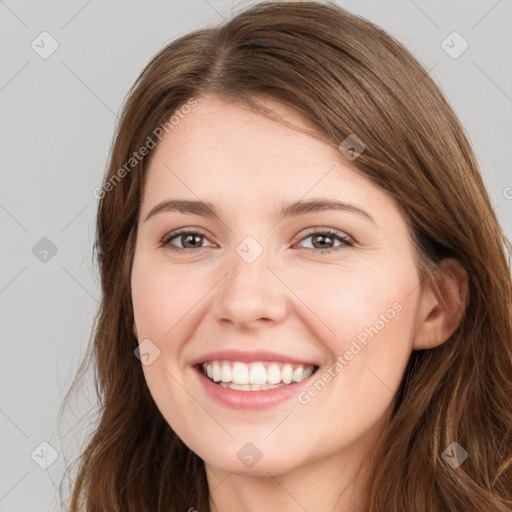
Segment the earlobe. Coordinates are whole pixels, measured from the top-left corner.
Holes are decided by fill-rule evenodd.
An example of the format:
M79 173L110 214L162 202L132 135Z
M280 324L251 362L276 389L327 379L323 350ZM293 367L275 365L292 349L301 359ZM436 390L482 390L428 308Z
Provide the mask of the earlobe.
M441 266L442 275L436 292L429 290L425 290L420 300L413 349L420 350L434 348L445 342L455 331L459 326L469 302L469 278L467 272L458 260L449 258L442 261Z

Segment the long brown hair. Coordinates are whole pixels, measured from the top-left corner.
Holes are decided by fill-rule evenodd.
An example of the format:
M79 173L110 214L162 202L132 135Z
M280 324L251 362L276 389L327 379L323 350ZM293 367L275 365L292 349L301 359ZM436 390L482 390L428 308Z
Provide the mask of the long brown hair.
M256 99L266 96L294 107L318 129L325 141L337 147L351 133L364 143L365 150L352 164L356 169L397 199L405 214L416 249L422 285L436 290L442 278L441 263L444 258L457 258L468 272L470 297L464 318L452 336L437 348L413 352L394 400L392 416L370 458L371 472L368 481L368 509L372 512L512 511L512 283L507 255L512 249L500 227L463 127L431 77L402 45L383 30L333 4L310 2L266 2L253 6L220 25L193 32L170 43L151 60L131 88L120 118L98 207L96 251L101 275L101 303L95 322L90 357L84 359L66 399L93 364L99 406L98 423L79 459L79 466L70 501L71 512L209 510L207 483L203 461L177 437L156 407L145 382L140 361L133 355L138 343L132 331L133 319L130 280L138 216L150 154L127 167L126 163L182 106L211 94L264 111ZM459 467L453 468L442 459L443 450L456 441L469 455Z

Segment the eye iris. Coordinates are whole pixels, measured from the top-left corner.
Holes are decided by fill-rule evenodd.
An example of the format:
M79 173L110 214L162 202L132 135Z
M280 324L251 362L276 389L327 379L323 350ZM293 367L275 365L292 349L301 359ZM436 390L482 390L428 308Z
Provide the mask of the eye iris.
M201 236L194 234L185 234L181 236L181 239L184 247L188 248L187 245L189 243L192 238L192 240L195 239L201 239ZM192 245L192 248L197 247L194 245ZM182 241L186 240L185 241L185 242Z
M320 239L325 241L323 242L320 243L320 248L326 248L325 239L332 240L332 238L331 236L321 235L314 235L313 238L313 245L317 248L315 243L314 240L317 239L317 240Z

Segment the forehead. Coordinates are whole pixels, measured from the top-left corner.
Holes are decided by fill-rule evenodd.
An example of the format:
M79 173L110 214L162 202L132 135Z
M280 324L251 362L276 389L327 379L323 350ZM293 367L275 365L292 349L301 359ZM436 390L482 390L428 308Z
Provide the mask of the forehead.
M355 170L339 149L320 139L321 135L296 111L286 105L267 99L264 105L297 128L290 127L244 105L225 102L215 97L199 98L198 104L164 135L156 148L148 172L142 205L141 218L145 218L158 203L175 199L208 202L214 204L221 218L236 217L243 211L246 218L251 215L266 215L273 219L284 205L300 200L319 198L359 205L375 219L379 217L379 209L384 207L391 216L390 221L395 222L401 215L393 197L380 189L370 180Z
M209 97L200 99L197 104L162 140L157 149L157 154L165 154L176 160L185 155L188 160L208 161L210 167L218 161L225 163L241 163L239 159L243 159L243 167L256 171L259 163L269 163L273 169L288 162L298 164L306 157L310 158L327 157L327 152L338 154L332 146L320 140L320 135L316 138L300 130L312 131L313 127L292 108L272 100L263 100L266 107L271 109L273 115L277 115L284 122L279 122L260 112L254 111L247 105L236 103L228 103L216 98ZM295 129L284 123L291 123Z
M189 194L209 191L209 195L229 190L241 197L251 192L265 196L281 193L302 196L310 190L313 195L344 186L345 192L355 194L355 188L375 188L371 182L352 168L349 161L334 147L321 139L321 134L296 111L288 106L270 99L262 100L264 104L286 122L292 124L297 130L252 109L248 106L235 103L227 103L215 97L199 98L198 103L164 136L156 148L148 172L145 195L153 196L161 194L163 189L183 191Z

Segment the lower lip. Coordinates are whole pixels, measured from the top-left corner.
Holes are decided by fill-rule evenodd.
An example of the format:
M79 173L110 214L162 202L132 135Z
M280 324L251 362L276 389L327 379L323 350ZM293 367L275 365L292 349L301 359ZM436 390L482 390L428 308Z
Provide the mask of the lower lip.
M316 372L300 382L272 389L259 391L249 391L237 390L226 388L214 383L209 379L196 367L194 369L199 376L200 381L207 393L215 400L222 405L237 409L252 410L257 410L269 408L277 405L297 395L301 390L309 384Z

